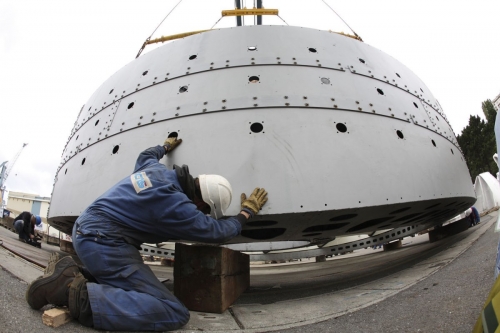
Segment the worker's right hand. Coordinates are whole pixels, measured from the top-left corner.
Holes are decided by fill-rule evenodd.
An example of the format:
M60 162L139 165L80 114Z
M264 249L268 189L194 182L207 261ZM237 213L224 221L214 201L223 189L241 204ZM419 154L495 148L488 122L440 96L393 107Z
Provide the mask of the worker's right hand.
M168 153L175 149L176 147L182 143L182 139L177 139L177 137L170 137L165 140L164 144L165 150L166 148L166 153Z
M241 194L241 209L247 212L247 213L251 213L251 216L257 215L259 211L262 207L267 201L267 193L264 188L255 188L251 196L247 199L245 192Z

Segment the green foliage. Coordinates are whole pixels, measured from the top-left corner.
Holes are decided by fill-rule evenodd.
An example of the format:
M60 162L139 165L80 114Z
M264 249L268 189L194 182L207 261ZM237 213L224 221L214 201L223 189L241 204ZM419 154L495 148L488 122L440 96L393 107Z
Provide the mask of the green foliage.
M490 99L482 103L482 108L486 118L486 122L478 116L470 116L469 123L457 137L458 142L464 154L470 173L473 183L477 175L484 172L489 172L495 176L498 171L498 167L492 157L497 151L494 129L496 114L494 107Z
M493 128L495 123L496 113L497 113L491 100L488 100L482 103L482 107L483 113L484 113L488 124L490 124Z

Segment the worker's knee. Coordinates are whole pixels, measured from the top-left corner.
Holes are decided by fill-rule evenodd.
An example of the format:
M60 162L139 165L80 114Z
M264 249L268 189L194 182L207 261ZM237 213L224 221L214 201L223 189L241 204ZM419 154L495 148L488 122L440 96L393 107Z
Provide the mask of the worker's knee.
M172 318L171 316L168 321L159 321L155 322L154 327L154 331L169 331L176 330L181 328L188 323L190 318L190 314L188 310L184 308L184 309L175 310L175 314Z
M179 320L180 327L184 326L185 325L189 322L190 318L190 313L188 309L184 307L183 311L180 311Z

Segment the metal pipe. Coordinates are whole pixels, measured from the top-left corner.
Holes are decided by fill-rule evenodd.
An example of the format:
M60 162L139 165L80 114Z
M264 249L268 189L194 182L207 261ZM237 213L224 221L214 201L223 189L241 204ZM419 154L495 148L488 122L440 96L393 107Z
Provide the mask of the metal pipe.
M263 5L263 0L257 0L257 8L259 9L264 7L262 7ZM263 16L259 15L257 17L257 25L262 25L262 17Z
M241 0L235 0L235 5L236 9L241 9ZM237 23L237 26L242 26L242 21L241 16L237 16L236 19Z

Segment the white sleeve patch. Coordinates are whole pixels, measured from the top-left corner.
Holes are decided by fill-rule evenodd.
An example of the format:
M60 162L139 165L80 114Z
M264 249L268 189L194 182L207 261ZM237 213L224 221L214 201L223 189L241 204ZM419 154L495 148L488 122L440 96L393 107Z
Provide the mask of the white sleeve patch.
M144 190L153 186L150 180L147 176L145 172L140 172L138 173L132 174L130 178L133 186L136 192L139 193Z

